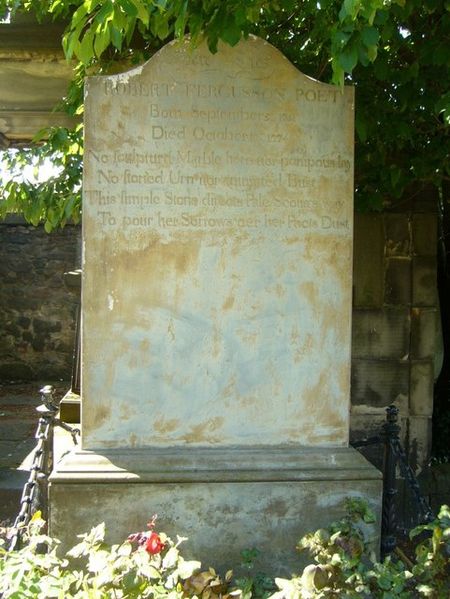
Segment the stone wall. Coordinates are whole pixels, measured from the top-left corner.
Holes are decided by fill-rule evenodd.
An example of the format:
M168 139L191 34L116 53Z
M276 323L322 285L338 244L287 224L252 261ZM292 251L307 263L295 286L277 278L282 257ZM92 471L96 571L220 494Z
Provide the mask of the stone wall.
M45 380L50 381L70 379L73 353L76 303L75 297L66 289L63 279L64 272L78 267L80 263L80 227L68 226L49 235L40 227L27 226L19 218L11 218L5 222L0 223L0 382L15 381Z
M430 202L421 203L417 202L402 213L356 214L354 262L354 290L352 372L352 438L356 440L377 433L385 415L385 408L393 403L399 408L403 440L411 465L419 471L429 459L431 443L431 420L433 409L433 384L439 372L440 340L440 318L438 306L436 265L437 235L437 217ZM380 465L382 452L374 448L366 451L371 460Z

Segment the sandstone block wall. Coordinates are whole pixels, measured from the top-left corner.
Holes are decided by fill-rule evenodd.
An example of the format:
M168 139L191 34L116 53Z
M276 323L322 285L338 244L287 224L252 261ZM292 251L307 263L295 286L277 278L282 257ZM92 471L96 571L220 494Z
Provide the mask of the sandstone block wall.
M352 438L357 439L376 434L385 416L385 408L393 402L400 410L403 440L411 464L417 471L428 462L431 444L431 421L433 409L433 385L440 368L440 320L436 282L437 216L430 211L430 204L412 206L407 213L357 214L355 224L352 377ZM365 450L371 460L380 465L382 453L378 448Z
M74 296L66 289L63 279L64 272L80 266L80 227L68 226L49 235L40 227L27 226L19 218L10 218L0 224L0 382L42 380L70 380L73 353L76 301Z

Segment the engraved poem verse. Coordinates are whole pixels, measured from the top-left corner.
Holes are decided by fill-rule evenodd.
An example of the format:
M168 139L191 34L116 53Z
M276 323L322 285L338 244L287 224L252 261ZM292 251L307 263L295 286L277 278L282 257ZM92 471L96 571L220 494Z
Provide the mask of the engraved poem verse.
M257 230L270 228L286 231L341 231L349 234L350 226L342 196L348 193L348 182L351 178L352 160L347 149L330 134L334 119L347 99L339 89L329 86L319 86L306 78L294 87L274 87L272 81L274 73L268 56L240 58L224 73L214 66L215 56L205 54L197 56L180 51L178 55L185 77L181 79L179 67L171 77L170 68L162 71L155 69L155 82L145 82L128 77L95 81L104 106L99 117L108 119L108 106L115 102L121 106L117 124L107 120L114 136L103 147L98 143L87 151L88 173L85 183L84 197L95 210L98 226L126 230L149 228L160 230L204 230L221 231L231 229ZM137 106L140 114L139 128L124 135L119 134ZM200 68L204 81L191 81L190 70Z

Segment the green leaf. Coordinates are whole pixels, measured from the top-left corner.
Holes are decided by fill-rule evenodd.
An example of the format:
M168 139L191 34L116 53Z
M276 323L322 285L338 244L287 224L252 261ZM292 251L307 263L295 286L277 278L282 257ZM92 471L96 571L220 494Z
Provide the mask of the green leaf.
M114 47L119 51L121 50L123 39L121 33L121 31L116 28L113 23L114 22L109 22L108 25L110 29L110 33L111 41Z
M50 5L49 9L48 9L50 13L52 13L58 9L61 4L61 0L54 0L54 2Z
M152 30L155 36L162 40L166 39L169 34L169 24L166 15L156 13L151 20L153 25Z
M339 86L339 87L343 88L344 84L344 71L339 62L337 59L333 58L332 63L332 69L333 73L332 78L332 83Z
M339 30L333 33L332 37L332 41L333 47L337 50L339 50L343 48L348 42L351 36L351 32Z
M436 115L442 115L445 124L450 125L450 92L449 92L442 95L436 103L434 108Z
M356 48L354 44L346 46L346 47L339 55L338 59L341 66L346 73L351 73L353 69L356 65L358 60L358 53Z
M355 20L359 10L361 2L361 0L344 0L340 10L339 17L341 21L345 20L348 16L351 20Z
M232 15L229 15L226 21L223 31L221 32L220 37L223 41L231 46L234 46L240 41L242 33L241 28L237 24L235 20Z
M43 140L49 136L49 127L45 127L41 129L33 136L32 141L33 143L37 143Z
M76 28L76 26L83 23L86 19L87 11L88 13L87 8L85 4L82 4L74 13L71 19L70 26L72 30Z
M85 4L88 12L91 13L96 6L97 6L104 0L85 0Z
M69 60L71 59L78 45L79 40L79 36L77 31L70 31L65 33L62 39L62 45L65 56Z
M95 55L99 58L107 48L111 40L111 37L109 27L106 27L99 31L95 34L94 45L94 49Z
M120 30L124 30L127 26L129 18L134 15L128 15L116 4L114 4L112 21L115 27ZM133 9L137 15L134 5Z
M345 4L344 2L341 6L341 8L338 15L340 21L343 22L346 18L348 14L347 11Z
M182 4L181 8L176 19L174 27L175 35L177 38L181 38L185 33L187 18L187 8L188 2L185 0Z
M195 572L201 568L201 562L192 560L187 561L180 557L179 560L177 569L179 577L183 580L190 578Z
M378 42L380 36L377 28L372 26L373 27L366 27L362 30L361 35L363 42L368 47L372 46L376 46Z
M148 26L149 22L150 14L148 8L147 9L142 1L143 0L133 0L133 2L137 9L137 15L142 22L143 22L145 26Z
M65 203L64 210L64 214L67 220L71 217L74 207L76 199L74 195L71 194L67 199Z
M370 61L367 50L363 45L359 45L358 48L358 59L360 63L361 64L365 67L369 65L371 61Z
M131 0L121 0L120 2L120 6L128 17L136 17L138 14L138 9L135 2Z
M217 53L218 47L218 42L219 40L217 34L214 32L209 32L207 39L208 48L212 54L213 54Z
M88 29L83 38L76 52L79 59L83 64L88 64L93 57L94 51L93 49L94 33L93 29Z
M163 568L167 569L175 566L178 560L179 554L179 550L175 547L171 547L164 556L162 564Z
M101 24L105 25L109 21L113 19L114 13L114 8L111 0L107 0L103 5L96 15L94 20L97 24Z
M367 4L363 4L361 7L361 13L364 18L369 24L371 26L374 22L377 14L377 10L380 6L378 3L374 4L371 2Z
M378 51L377 46L372 46L368 48L367 49L367 55L370 61L370 62L374 62L377 56Z
M139 591L141 582L141 578L138 576L137 572L134 568L133 570L127 572L123 577L122 581L123 589L127 594L129 596L134 596L130 594L134 591ZM137 593L135 596L139 596Z
M136 18L132 18L128 20L125 30L125 42L126 46L129 46L136 26Z

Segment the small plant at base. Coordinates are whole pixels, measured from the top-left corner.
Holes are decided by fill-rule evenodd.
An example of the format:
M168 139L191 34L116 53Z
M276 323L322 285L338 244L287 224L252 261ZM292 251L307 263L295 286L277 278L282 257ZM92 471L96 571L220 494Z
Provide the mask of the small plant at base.
M300 550L308 550L313 556L316 563L306 566L301 576L290 579L275 579L279 590L271 599L410 599L424 597L435 599L448 599L450 595L450 511L447 506L443 506L436 520L430 524L418 527L411 532L412 538L426 531L430 536L419 543L416 549L416 565L387 557L382 563L377 562L367 543L365 527L374 518L365 503L359 500L351 500L347 505L347 515L340 521L331 525L328 529L321 529L302 538L298 546Z
M412 539L423 533L427 533L427 537L416 547L416 563L412 569L413 576L421 581L418 590L421 596L427 597L446 598L450 597L450 507L443 504L436 519L431 523L417 527L411 531L410 535Z
M165 543L161 537L158 533L154 532L154 528L156 523L157 515L154 515L150 521L146 524L150 531L145 532L141 532L130 534L127 540L132 543L137 542L139 546L143 547L149 554L155 555L161 552L165 547Z
M8 552L0 544L0 596L4 599L38 598L93 599L113 598L118 599L159 598L184 599L195 597L202 599L222 599L262 597L270 599L414 599L418 598L443 599L450 597L450 509L444 505L434 522L418 527L411 532L411 537L417 539L419 535L426 535L416 547L416 563L397 561L389 558L380 564L369 550L365 528L374 519L364 502L353 500L347 504L347 516L329 527L306 535L300 542L299 549L309 551L314 557L314 563L307 566L301 575L288 580L275 579L279 590L272 594L272 579L263 575L250 576L234 581L240 587L230 591L233 573L230 569L223 579L211 568L201 572L199 561L186 561L180 553L179 546L184 539L178 537L175 543L167 535L155 531L155 516L149 522L147 531L132 534L123 544L110 546L104 542L105 524L93 528L90 533L81 535L81 540L67 555L84 563L76 566L66 558L60 558L57 552L58 541L42 533L44 523L39 514L35 515L26 530L27 543L21 550ZM256 550L248 550L243 554L244 565L248 570L252 570L257 554Z
M59 542L40 533L45 522L36 514L26 531L26 545L18 551L8 552L0 546L0 595L3 599L44 598L58 597L82 599L125 598L129 599L150 597L157 598L183 599L195 595L204 599L224 598L233 572L228 572L223 582L211 568L206 572L200 572L201 562L192 560L186 560L180 555L179 546L185 539L178 537L175 543L166 534L154 532L156 517L152 518L148 525L150 530L133 534L123 544L110 546L104 542L105 528L103 522L86 534L80 535L81 541L66 554L68 558L77 560L76 570L68 559L58 557L56 550ZM133 549L132 542L137 542L137 548ZM47 551L41 554L43 545Z
M41 518L40 512L36 512L26 529L22 531L25 545L21 550L8 552L5 547L5 540L0 540L0 596L5 599L12 598L25 598L71 596L69 588L76 585L77 575L68 570L68 560L59 558L55 553L59 542L42 533L45 523ZM42 547L46 547L46 552L42 554Z
M276 589L275 579L261 572L253 573L255 563L260 553L259 549L254 548L246 549L241 552L241 568L248 570L248 575L237 578L235 583L240 591L242 599L248 599L252 598L261 599L266 599L271 596Z

